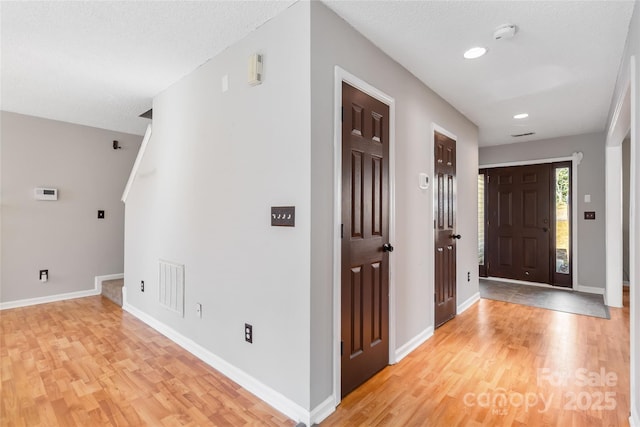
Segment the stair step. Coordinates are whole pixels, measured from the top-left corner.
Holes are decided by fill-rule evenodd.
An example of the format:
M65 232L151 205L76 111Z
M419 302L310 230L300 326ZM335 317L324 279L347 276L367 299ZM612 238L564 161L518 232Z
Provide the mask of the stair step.
M123 301L122 291L124 284L124 279L116 279L114 280L109 280L102 282L102 295L115 303L121 307L122 307Z

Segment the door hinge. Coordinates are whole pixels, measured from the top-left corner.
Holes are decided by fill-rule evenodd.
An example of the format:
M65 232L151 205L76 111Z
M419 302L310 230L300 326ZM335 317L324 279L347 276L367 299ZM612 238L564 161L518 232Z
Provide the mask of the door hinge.
M344 107L341 107L341 121L344 121Z
M487 179L487 183L491 182L490 181L490 177L488 174L486 178Z
M341 238L344 238L344 224L341 224Z
M343 356L344 344L344 343L345 342L341 341L340 350L341 355L340 353L340 355Z

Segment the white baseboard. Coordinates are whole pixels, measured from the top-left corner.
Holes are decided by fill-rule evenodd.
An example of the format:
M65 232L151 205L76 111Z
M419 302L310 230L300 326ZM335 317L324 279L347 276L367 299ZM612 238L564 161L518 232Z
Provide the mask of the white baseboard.
M120 274L115 274L99 276L95 276L95 280L94 281L95 285L95 289L97 290L99 295L102 291L102 284L104 281L121 279L125 278L123 273L118 273Z
M434 333L434 326L429 326L424 330L410 340L395 351L395 357L396 363L400 362L401 360L430 338Z
M296 421L304 423L308 426L312 425L312 413L283 395L203 347L146 313L123 301L123 309L139 319L148 325L229 378L245 389L277 410ZM327 410L325 401L313 411L319 416ZM330 402L333 403L333 397Z
M578 285L576 290L580 292L596 294L604 295L605 293L605 289L603 288L586 286Z
M457 307L457 314L461 314L469 308L476 302L480 300L480 294L478 291L477 293L473 295Z
M314 424L319 424L330 415L335 411L335 400L333 396L329 396L328 398L311 411L311 415L309 423L307 423L308 427Z
M34 298L4 302L0 303L0 310L31 306L41 304L61 301L98 295L101 293L95 289L91 289L89 290L79 291Z

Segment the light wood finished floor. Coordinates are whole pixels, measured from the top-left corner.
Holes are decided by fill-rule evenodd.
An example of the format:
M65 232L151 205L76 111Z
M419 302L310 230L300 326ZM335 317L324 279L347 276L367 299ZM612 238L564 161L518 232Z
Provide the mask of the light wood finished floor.
M611 426L629 426L629 294L625 289L624 309L611 309L611 320L602 319L483 299L465 312L437 330L434 336L395 366L388 367L344 399L336 411L322 423L322 427L337 426L552 426L566 427ZM601 382L596 380L602 369L610 375ZM584 376L594 380L598 385L585 384ZM541 399L550 402L547 410ZM556 374L550 382L547 377Z
M264 425L269 426L295 425L291 421L195 357L133 317L105 298L99 296L22 308L0 311L1 410L0 421L2 426L214 426Z
M489 300L483 300L436 331L434 336L397 365L388 367L346 398L322 426L576 426L628 426L629 398L629 325L628 293L625 293L625 309L611 309L611 320L600 319ZM83 299L10 310L0 311L1 339L1 425L6 426L64 426L135 425L164 426L193 425L212 426L267 425L291 425L295 424L170 341L134 318L106 299L92 297ZM580 368L599 373L601 369L616 375L616 381L608 377L609 385L580 385L574 374ZM570 374L565 385L554 386L537 374L545 367L551 375ZM541 398L550 403L546 411ZM615 410L597 409L613 405ZM531 406L525 409L526 398Z

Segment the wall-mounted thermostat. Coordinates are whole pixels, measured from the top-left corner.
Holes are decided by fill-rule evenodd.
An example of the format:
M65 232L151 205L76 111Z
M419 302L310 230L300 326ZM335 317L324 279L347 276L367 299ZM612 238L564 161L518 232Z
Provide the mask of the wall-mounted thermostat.
M36 188L34 192L35 194L35 199L37 200L52 201L56 201L58 198L58 190L54 188Z

